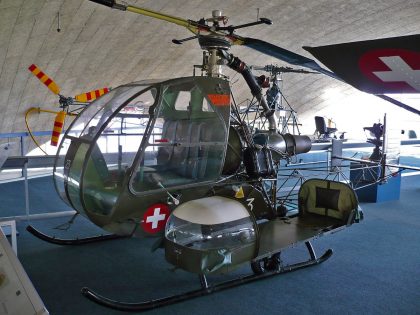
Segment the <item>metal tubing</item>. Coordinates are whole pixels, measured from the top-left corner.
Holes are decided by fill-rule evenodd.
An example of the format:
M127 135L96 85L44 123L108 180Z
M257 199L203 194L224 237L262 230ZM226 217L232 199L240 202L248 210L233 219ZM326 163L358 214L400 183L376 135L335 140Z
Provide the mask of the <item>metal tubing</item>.
M199 279L202 289L208 289L209 287L207 279L205 275L203 274L199 274Z
M25 212L27 219L28 221L29 219L29 213L30 209L29 202L29 192L28 177L28 173L27 166L28 162L26 161L24 164L23 170L24 178L24 183L25 201Z
M311 241L306 241L305 244L309 252L310 256L312 260L316 260L317 259L316 256L315 252L311 243L309 242Z
M61 239L54 236L49 236L39 231L29 224L26 229L29 233L42 240L53 244L62 245L82 245L101 241L110 240L130 237L128 236L122 236L110 234L106 235L100 235L91 237L71 239Z
M269 106L264 96L263 96L261 88L258 83L256 79L248 65L238 58L224 51L221 51L228 63L227 64L230 68L240 73L241 73L249 87L252 94L258 101L263 108L263 114L267 119L269 123L269 130L273 131L277 131L277 125L274 113Z

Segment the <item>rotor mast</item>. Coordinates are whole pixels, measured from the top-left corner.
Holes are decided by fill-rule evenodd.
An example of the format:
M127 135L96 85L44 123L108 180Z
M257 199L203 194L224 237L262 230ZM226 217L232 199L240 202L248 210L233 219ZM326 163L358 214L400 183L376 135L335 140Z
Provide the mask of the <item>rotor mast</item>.
M229 41L225 38L225 34L220 34L220 36L217 32L213 32L203 35L201 31L198 35L199 44L203 52L203 61L202 68L205 72L207 76L214 77L224 77L223 72L222 66L225 64L224 57L221 51L226 51L230 49L231 45ZM227 17L223 16L221 10L213 10L211 18L204 20L203 19L199 22L212 22L213 25L209 28L215 30L220 27L220 21L227 23Z
M226 33L221 33L220 35L215 31L213 31L208 34L198 36L200 46L203 50L203 63L202 68L208 77L224 77L221 66L226 65L242 75L248 85L253 96L257 99L263 110L261 115L267 118L269 125L269 130L273 131L277 130L277 125L274 113L271 109L262 93L261 87L254 75L253 75L250 67L243 61L228 52L231 46L230 42L226 37ZM213 22L213 26L209 30L221 30L219 23L221 21L226 24L227 17L223 16L221 10L212 10L212 18L206 20L206 22Z

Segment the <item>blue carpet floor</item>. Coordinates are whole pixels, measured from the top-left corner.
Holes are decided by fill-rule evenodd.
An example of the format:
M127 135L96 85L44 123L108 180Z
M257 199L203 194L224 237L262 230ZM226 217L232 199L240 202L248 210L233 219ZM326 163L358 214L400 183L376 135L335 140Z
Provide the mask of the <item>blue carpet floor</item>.
M204 297L150 311L146 314L239 314L243 315L252 314L420 314L420 176L409 176L402 179L401 200L381 203L361 204L365 214L365 221L338 233L320 238L313 243L319 255L328 248L335 250L333 256L321 265L249 284ZM130 302L158 297L199 288L197 276L179 270L173 271L164 258L163 251L149 252L154 240L126 239L74 247L64 247L46 243L31 236L24 229L27 222L18 223L19 230L18 245L19 257L51 315L87 315L104 314L111 315L124 313L103 308L89 301L80 294L81 287L87 286L106 296ZM52 233L64 237L84 236L96 234L100 230L83 218L78 218L71 230L66 232L52 229L69 218L57 218L31 223L46 233ZM46 206L33 192L30 203L41 211L54 209L69 210L59 199ZM302 246L284 252L284 261L294 261L307 258L307 252ZM248 266L244 266L232 275L208 277L210 282L223 280L252 272ZM42 194L46 194L45 184L40 181L36 186L43 187ZM51 189L47 189L49 195L42 198L50 198L55 192ZM3 201L0 211L9 207ZM8 188L10 195L14 193L13 188Z
M73 210L62 201L56 192L53 181L52 176L46 176L29 179L28 182L29 209L31 214L47 213ZM0 195L1 199L0 206L0 217L17 216L25 215L26 211L25 198L25 187L23 179L16 181L0 184Z

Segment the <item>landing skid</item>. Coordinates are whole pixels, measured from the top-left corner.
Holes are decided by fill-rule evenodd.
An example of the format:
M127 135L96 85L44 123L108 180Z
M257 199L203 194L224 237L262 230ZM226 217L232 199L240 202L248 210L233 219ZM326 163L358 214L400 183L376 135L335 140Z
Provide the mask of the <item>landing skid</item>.
M321 257L317 258L311 243L309 241L305 242L311 258L309 260L285 266L281 266L278 270L267 272L260 274L254 274L219 283L214 285L209 285L205 276L206 275L199 275L201 289L191 291L158 299L135 303L129 303L113 300L98 294L86 287L82 288L81 293L86 297L94 302L103 306L117 310L137 312L149 310L187 300L231 288L244 284L281 274L290 272L319 264L331 257L333 253L332 249L328 249Z
M53 244L64 245L80 245L97 242L101 241L110 240L129 237L130 236L109 235L99 235L91 237L82 238L68 239L64 239L58 238L54 236L49 236L41 232L29 224L26 229L29 233L42 240Z

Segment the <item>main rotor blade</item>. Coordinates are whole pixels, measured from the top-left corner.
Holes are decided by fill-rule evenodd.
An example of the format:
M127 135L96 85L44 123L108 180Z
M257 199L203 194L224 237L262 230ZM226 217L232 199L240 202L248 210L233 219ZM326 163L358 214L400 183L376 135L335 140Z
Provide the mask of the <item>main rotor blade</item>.
M299 66L311 69L329 76L335 79L339 79L334 73L327 70L323 68L313 60L304 56L298 54L288 50L264 41L258 39L246 37L247 38L241 38L243 42L242 45L246 46L270 56L274 57L278 59L286 62L290 64Z
M124 11L128 11L142 15L151 17L153 18L162 20L179 25L185 27L193 33L198 35L199 30L199 24L197 22L162 13L148 9L140 7L118 3L114 0L89 0L89 1L104 5L112 8L117 9ZM204 25L202 26L200 26L207 29L208 27Z
M162 20L182 26L186 27L188 29L195 34L199 33L198 32L198 28L197 25L193 25L193 24L197 24L196 22L165 14L155 11L139 7L131 6L127 6L127 11L128 11L143 15Z

